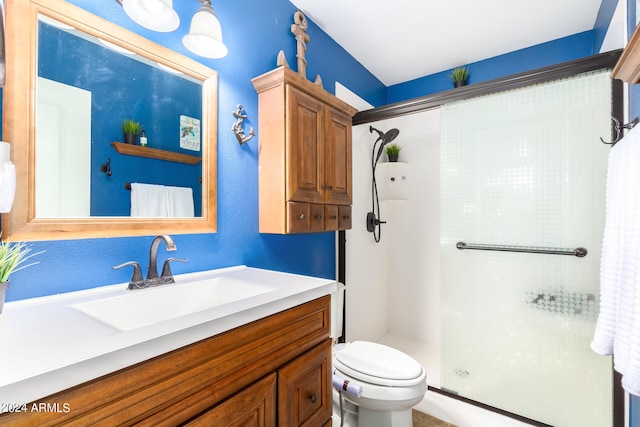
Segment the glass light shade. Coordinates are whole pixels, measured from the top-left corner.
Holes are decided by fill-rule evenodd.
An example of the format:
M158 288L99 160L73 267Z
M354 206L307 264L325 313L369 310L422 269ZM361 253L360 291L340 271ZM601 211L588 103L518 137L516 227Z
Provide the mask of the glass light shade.
M178 15L172 6L172 0L122 0L122 5L125 12L133 21L146 28L160 32L170 32L176 30L179 25L179 19Z
M197 55L209 58L222 58L228 53L228 49L224 44L222 40L222 32L220 23L217 18L211 5L205 2L192 19L189 33L183 37L183 43L186 48Z

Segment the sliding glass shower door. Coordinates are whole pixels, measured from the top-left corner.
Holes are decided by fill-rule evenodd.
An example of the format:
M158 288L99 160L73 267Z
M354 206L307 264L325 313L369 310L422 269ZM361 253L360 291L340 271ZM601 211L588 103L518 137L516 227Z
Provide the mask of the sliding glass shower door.
M608 72L597 72L449 104L442 108L441 201L442 388L470 399L556 427L612 426L612 367L610 358L597 355L589 348L599 307L599 266L604 217L606 166L609 147L598 139L610 136L611 84ZM586 248L587 256L575 256L575 248ZM458 249L462 242L477 249Z

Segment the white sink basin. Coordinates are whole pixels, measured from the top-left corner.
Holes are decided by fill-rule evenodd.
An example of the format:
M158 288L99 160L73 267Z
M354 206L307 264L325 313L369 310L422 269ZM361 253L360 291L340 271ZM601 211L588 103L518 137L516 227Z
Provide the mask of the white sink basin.
M188 315L201 311L257 296L277 289L277 287L269 284L246 281L223 277L219 277L188 283L177 283L144 289L127 291L126 294L70 305L74 308L100 321L121 331L127 331Z

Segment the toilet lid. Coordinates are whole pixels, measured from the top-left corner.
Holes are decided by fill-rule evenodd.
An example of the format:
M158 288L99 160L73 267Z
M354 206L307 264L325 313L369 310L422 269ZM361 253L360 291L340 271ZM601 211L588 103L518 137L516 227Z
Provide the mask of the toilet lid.
M423 368L418 362L406 354L396 349L380 344L362 341L354 341L336 353L335 357L342 364L354 370L369 376L392 380L411 380L420 377L423 373Z

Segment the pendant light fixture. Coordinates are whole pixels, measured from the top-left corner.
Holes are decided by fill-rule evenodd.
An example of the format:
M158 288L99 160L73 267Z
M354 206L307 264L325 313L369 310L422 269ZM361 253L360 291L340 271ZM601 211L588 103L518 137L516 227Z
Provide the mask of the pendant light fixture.
M222 32L220 23L216 16L210 0L198 0L203 3L192 19L189 33L183 37L183 43L186 48L197 55L209 58L221 58L227 55L228 50L222 40Z
M180 21L177 12L173 9L172 0L116 0L121 4L125 12L133 21L146 28L159 32L170 32L177 29Z

